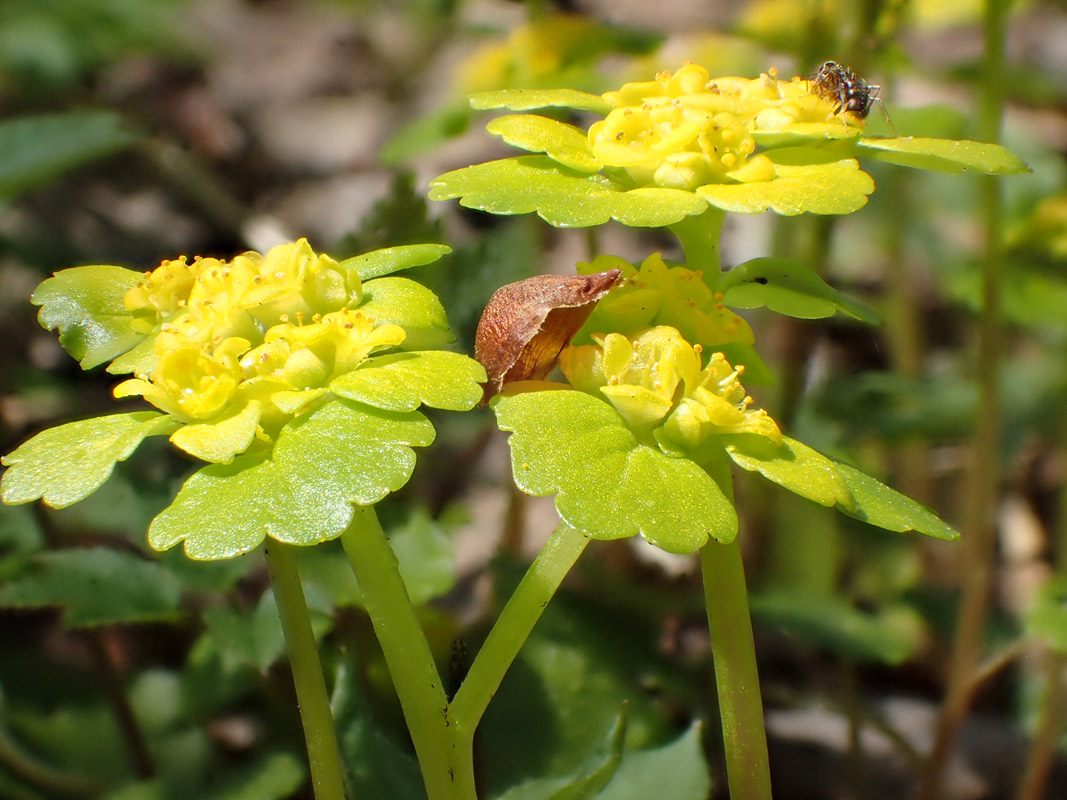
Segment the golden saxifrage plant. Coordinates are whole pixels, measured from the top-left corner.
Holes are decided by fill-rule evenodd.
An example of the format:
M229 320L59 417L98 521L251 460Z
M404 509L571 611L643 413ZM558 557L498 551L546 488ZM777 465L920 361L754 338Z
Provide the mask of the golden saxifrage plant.
M451 339L440 303L422 286L390 272L431 262L448 250L439 244L392 248L337 262L298 242L232 259L170 260L146 275L108 265L64 270L38 287L41 321L86 368L106 363L110 372L134 376L115 387L117 397L140 396L157 408L70 423L41 433L4 458L2 500L66 506L91 494L146 436L162 435L207 464L190 478L148 530L149 544L160 550L181 543L193 559L224 559L265 544L303 714L316 797L341 798L343 780L326 692L290 547L341 538L385 654L431 800L475 797L473 734L500 681L550 599L589 541L641 536L667 552L700 553L732 797L771 797L730 465L756 472L791 492L883 528L953 538L957 534L933 513L861 472L790 438L746 393L742 381L768 377L748 324L731 309L764 307L804 319L843 313L873 323L876 313L834 289L803 263L760 257L723 272L718 253L725 213L844 214L860 210L875 187L857 157L928 169L1006 174L1025 171L1025 164L1003 148L971 142L865 136L868 105L802 79L710 77L702 67L691 65L599 96L570 90L513 90L475 95L473 106L518 111L561 107L600 117L586 130L543 115L520 113L494 118L488 130L529 154L459 169L434 180L429 196L498 214L535 213L557 227L597 226L609 220L672 231L683 245L683 264L651 254L640 265L607 255L576 267L603 298L570 343L554 342L566 384L543 380L554 360L539 350L559 329L538 323L514 346L538 351L478 362L443 348ZM418 407L469 410L481 400L486 381L500 428L509 432L515 484L532 495L555 495L561 523L510 598L454 697L449 700L373 505L408 481L416 448L431 443L433 429ZM543 790L593 794L609 784L623 759L622 719L600 763L572 777L545 779ZM536 365L526 372L496 372L517 363ZM522 323L520 308L507 321L496 328Z

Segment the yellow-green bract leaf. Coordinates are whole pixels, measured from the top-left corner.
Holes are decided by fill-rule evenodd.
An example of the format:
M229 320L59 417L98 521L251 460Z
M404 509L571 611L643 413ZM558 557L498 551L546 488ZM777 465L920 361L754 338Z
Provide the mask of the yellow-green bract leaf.
M834 462L800 442L784 437L782 445L777 447L768 438L756 436L731 436L726 449L732 460L744 469L758 472L768 479L793 492L825 506L852 506L852 499L845 480L838 471Z
M261 414L261 404L256 401L250 401L241 411L217 422L186 425L174 433L169 439L179 448L192 455L205 461L216 463L228 463L239 453L244 452L254 439Z
M154 352L155 336L144 338L128 351L113 359L105 369L109 374L125 374L134 373L138 375L149 375L155 368L158 362L158 358Z
M28 570L0 591L0 606L25 608L60 607L64 609L63 624L68 628L165 620L178 616L182 586L177 577L162 565L128 553L98 547L42 553L33 559Z
M513 434L509 439L514 480L521 491L538 496L556 494L556 507L563 521L595 538L607 540L639 535L668 552L687 553L695 551L711 537L725 543L735 538L738 520L732 505L709 475L692 460L668 456L656 448L638 443L620 415L607 403L580 391L558 390L501 396L492 402L500 428Z
M811 269L800 263L786 259L768 258L757 258L737 266L724 275L719 288L724 294L724 302L727 306L747 309L765 307L779 313L799 318L809 319L830 317L838 310L870 324L880 324L881 318L875 310L831 287Z
M958 533L927 507L888 487L857 469L846 464L835 462L836 469L845 481L853 501L850 506L839 508L843 513L882 528L896 532L913 531L941 539L951 540L959 537Z
M915 137L882 139L874 138L857 140L854 145L859 155L874 158L896 164L916 168L948 172L961 172L969 169L987 174L1002 175L1020 174L1030 172L1030 168L1022 159L1006 148L1000 145L963 140L955 140Z
M346 259L339 264L343 269L354 269L362 281L366 281L403 270L432 263L452 251L450 247L440 244L419 244L392 247L377 250Z
M418 350L437 349L454 341L443 307L437 297L429 289L414 281L405 278L385 277L369 281L363 286L364 296L358 311L383 323L394 323L404 328L406 336L400 347L405 350Z
M59 330L59 340L63 347L87 369L114 358L140 343L145 337L131 328L132 317L123 304L124 295L144 277L141 273L115 266L99 265L62 270L39 285L30 301L41 307L38 316L40 324L48 330Z
M296 391L280 391L270 394L270 402L285 414L294 415L300 412L303 408L329 392L329 388L321 387Z
M751 132L752 138L762 148L777 148L802 146L822 143L835 140L855 138L861 134L860 130L843 124L839 126L835 125L829 128L824 123L796 123L784 130L774 131L765 131L755 130Z
M774 180L732 184L706 184L696 190L712 205L726 211L741 213L760 213L770 209L782 215L794 215L802 213L829 214L848 214L861 208L867 203L867 197L875 188L873 179L860 169L856 159L846 159L825 163L791 164L778 162L779 153L787 153L783 150L766 153L775 163L775 176Z
M242 454L226 465L212 464L200 470L187 481L171 505L154 519L149 530L149 544L160 551L184 541L186 553L192 558L206 560L228 558L255 548L268 536L290 544L308 545L337 537L350 523L354 504L371 505L406 483L416 462L412 448L431 444L435 432L427 419L416 412L390 412L338 399L290 422L279 435L269 457Z
M605 115L615 107L600 95L567 89L548 90L544 89L507 89L475 93L469 97L472 108L479 110L502 108L515 111L525 111L551 107L563 107L589 111Z
M25 503L40 498L52 508L62 508L77 502L96 490L110 476L116 462L126 460L146 436L170 434L177 426L170 418L155 412L144 411L93 418L69 423L43 431L0 460L8 468L0 481L0 499L9 504Z
M626 225L641 227L662 227L707 210L707 202L695 193L681 190L653 187L625 190L616 187L599 175L591 176L565 167L545 156L522 156L468 167L442 175L431 183L429 198L436 200L459 198L462 205L498 214L518 214L535 212L548 223L558 227L585 227L603 224L613 218Z
M421 404L448 410L470 410L482 397L486 373L481 364L465 355L446 351L424 351L419 352L392 354L369 359L357 369L341 376L332 382L330 388L336 395L384 409L402 411L415 410Z
M563 165L584 172L597 172L599 165L591 150L585 131L559 121L538 115L523 114L505 116L494 119L486 126L489 133L502 137L508 144L533 152L542 152Z

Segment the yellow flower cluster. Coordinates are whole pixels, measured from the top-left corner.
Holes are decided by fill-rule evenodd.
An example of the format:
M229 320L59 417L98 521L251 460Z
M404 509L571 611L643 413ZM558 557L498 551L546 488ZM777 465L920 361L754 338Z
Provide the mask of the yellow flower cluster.
M395 324L380 324L351 307L359 305L363 293L358 276L327 256L315 254L305 240L273 247L265 256L250 251L226 263L212 258L166 261L126 294L125 305L143 331L154 334L154 366L149 373L126 381L115 388L116 397L140 395L161 410L186 423L214 423L233 418L255 403L256 435L265 440L303 403L293 395L317 396L333 378L358 367L372 352L402 343L406 332Z
M196 258L191 265L183 258L163 262L160 267L146 274L144 280L125 294L125 306L143 331L149 333L162 326L162 332L182 339L211 344L226 336L243 335L278 323L284 314L292 318L338 310L349 305L357 305L363 295L359 279L354 272L343 270L330 256L314 254L306 239L277 246L264 255L248 251L227 262L212 258Z
M745 320L722 304L722 293L713 293L704 281L701 272L681 266L668 266L659 253L648 256L638 267L617 256L601 255L588 264L579 264L578 269L582 274L615 269L622 270L622 280L610 294L599 302L585 327L587 331L612 331L631 334L662 323L669 323L675 326L686 340L710 350L729 343L751 345L755 342L752 329Z
M533 20L514 29L505 41L490 43L474 50L461 64L457 72L457 83L465 93L498 89L504 87L525 87L542 85L547 77L554 84L563 79L559 73L569 67L587 62L597 49L603 49L604 29L583 16L565 14L550 14Z
M747 396L739 378L743 368L734 369L721 353L713 353L706 367L701 367L701 347L690 345L675 328L664 325L649 329L631 341L621 334L594 336L595 344L568 348L561 354L561 369L572 385L585 392L606 397L640 438L651 433L663 448L693 451L712 436L727 434L757 434L781 445L781 433L775 422L761 409L750 409L752 399Z
M673 74L663 71L654 81L627 83L619 90L603 95L616 106L603 120L592 125L588 135L594 155L601 164L624 171L635 186L657 186L690 190L710 183L771 181L775 176L774 165L764 155L756 154L755 133L789 131L811 135L857 135L864 121L854 115L835 115L835 103L813 92L807 80L780 81L772 72L755 79L728 77L711 80L706 69L690 62Z

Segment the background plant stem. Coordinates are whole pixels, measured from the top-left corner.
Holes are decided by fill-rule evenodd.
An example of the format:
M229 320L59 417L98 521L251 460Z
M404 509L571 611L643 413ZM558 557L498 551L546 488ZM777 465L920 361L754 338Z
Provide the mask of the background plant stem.
M978 178L985 238L983 264L982 314L980 322L977 380L980 397L978 423L973 449L963 521L963 580L960 610L946 693L919 794L920 800L934 800L941 796L944 773L958 733L971 701L968 687L979 660L985 624L987 620L995 555L996 534L994 520L1000 474L1000 435L999 366L1001 350L1002 202L999 181L994 177ZM1003 65L1009 0L986 0L984 26L986 49L980 104L978 139L990 142L999 142L1003 99Z
M342 766L322 668L299 576L290 546L272 541L264 550L292 669L297 698L306 741L315 800L345 800Z
M730 797L734 800L771 800L769 763L761 694L739 536L731 542L725 545L711 539L700 551L700 558L726 761ZM721 475L712 474L729 499L733 497L728 463L720 468Z
M889 343L893 371L915 381L923 376L925 367L923 355L929 350L921 312L922 290L915 288L922 282L906 251L905 221L903 215L893 215L884 221L887 228L888 260L886 272L886 332ZM921 437L914 437L897 448L897 465L894 471L899 477L899 489L908 496L927 504L933 504L930 447L929 441ZM888 172L879 182L879 190L888 196L890 208L910 208L912 203L912 178L905 170Z
M451 716L439 672L399 571L398 563L373 508L357 506L352 522L342 535L341 540L360 588L365 606L382 649L418 758L429 800L472 800L476 797L472 760L456 753L452 745Z
M1032 736L1026 763L1015 800L1039 800L1046 796L1051 769L1067 724L1067 653L1050 647L1048 642L1044 644L1044 698L1040 707L1040 714ZM1067 492L1061 487L1058 521L1053 542L1056 555L1054 566L1055 570L1050 579L1067 574L1067 548L1062 547L1067 541ZM1061 420L1058 436L1061 452L1067 444L1067 425Z
M1060 653L1047 654L1045 694L1037 726L1033 734L1033 741L1015 800L1042 800L1046 795L1048 780L1061 736L1067 723L1067 684L1064 673L1067 668L1067 655Z
M133 710L117 665L119 659L113 630L102 628L88 631L87 641L102 681L105 693L130 760L130 765L138 777L147 780L155 775L155 764L143 731Z

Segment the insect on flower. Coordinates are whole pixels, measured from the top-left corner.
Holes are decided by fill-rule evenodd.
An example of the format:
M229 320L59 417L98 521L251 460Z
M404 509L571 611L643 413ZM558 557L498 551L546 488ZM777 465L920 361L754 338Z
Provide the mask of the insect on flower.
M880 86L869 84L862 78L856 75L850 68L833 61L824 62L809 80L812 84L811 90L813 94L828 100L838 102L833 113L850 112L861 118L866 118L874 102L879 101Z

